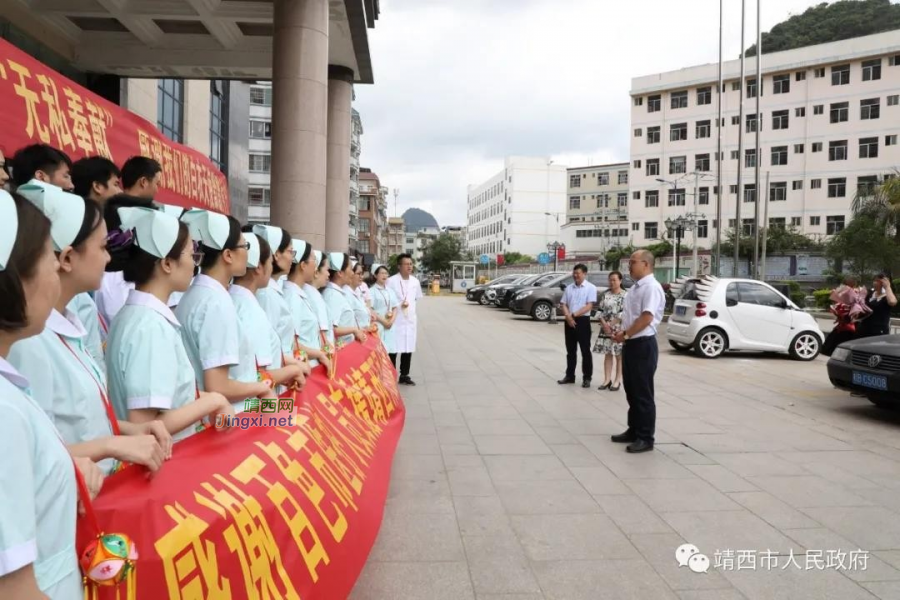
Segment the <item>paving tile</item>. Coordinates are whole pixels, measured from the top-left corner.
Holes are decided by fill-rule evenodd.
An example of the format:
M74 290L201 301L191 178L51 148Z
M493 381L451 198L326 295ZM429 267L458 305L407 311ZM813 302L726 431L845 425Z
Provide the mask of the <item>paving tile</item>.
M718 490L722 492L744 492L757 491L757 487L752 484L721 465L688 465L687 468L706 481Z
M900 522L895 513L882 507L825 507L823 508L805 508L801 511L831 530L846 538L863 550L893 550L900 549Z
M476 593L539 593L541 589L533 573L524 552L515 536L464 536L463 541L470 570Z
M582 484L587 491L593 495L609 495L622 494L629 495L633 492L610 471L605 467L599 466L597 467L574 467L570 469L575 478Z
M727 580L749 600L872 600L872 595L862 587L839 572L830 570L826 571L797 569L792 566L785 569L729 571L723 573Z
M536 435L475 435L474 439L480 455L507 455L518 454L529 455L552 454L548 446Z
M426 519L415 519L415 526L410 526L411 520L407 513L386 510L381 528L375 545L370 555L370 561L428 562L433 561L465 561L465 556L455 514L429 514Z
M546 426L535 426L534 430L546 444L566 444L577 443L577 440L564 427Z
M376 562L370 560L365 567L351 595L349 600L475 600L467 563L463 561L447 562Z
M720 591L733 589L730 583L719 573L712 569L704 574L693 573L686 565L681 567L676 559L676 549L686 542L681 536L675 533L660 533L658 534L638 534L629 536L631 541L643 557L673 590L715 590Z
M768 550L781 554L787 554L792 550L796 553L802 553L805 549L801 545L748 511L734 511L692 512L665 513L661 515L662 519L686 541L698 547L700 551L712 559L716 551L733 550L754 550L760 552Z
M755 477L747 478L750 482L777 497L789 505L797 508L810 507L851 506L871 506L872 502L851 492L847 488L814 475L805 476Z
M474 419L468 420L469 429L473 435L532 435L535 433L531 426L522 418L516 418L514 419Z
M465 536L483 536L492 535L496 536L513 535L513 531L508 517L499 496L467 496L463 497L456 497L453 501L461 534Z
M634 495L595 495L594 497L605 514L609 516L626 535L658 533L672 533L672 528L647 506L641 499Z
M631 560L551 561L533 563L533 568L547 600L677 600L676 596L644 559Z
M624 483L646 502L656 513L671 512L698 511L715 511L740 509L740 506L705 481L695 477L695 479L651 479L629 480Z
M393 479L424 479L428 480L441 478L445 476L444 459L439 455L400 455L395 457L392 467L391 475Z
M785 530L785 534L807 548L807 557L813 566L818 566L819 562L810 558L810 551L821 551L822 560L827 561L829 557L839 565L839 559L834 555L839 551L845 552L848 559L845 564L849 567L853 566L849 559L849 552L861 549L848 540L828 529L822 528ZM900 571L889 563L883 560L874 553L868 552L865 561L865 569L848 568L841 570L844 575L857 582L874 581L900 581Z
M529 558L535 561L614 559L634 559L640 556L634 546L609 517L601 514L512 515L511 523Z
M485 456L484 460L493 482L528 481L548 481L573 480L573 475L557 457L552 455L537 455L533 456L519 455L498 455L494 456Z
M729 498L737 502L750 511L778 529L811 528L819 527L821 525L798 510L791 507L767 492L746 492L728 493Z
M595 455L589 451L586 447L579 443L573 444L564 444L560 445L554 444L550 445L552 452L562 461L564 465L570 468L575 467L585 467L598 466L602 465Z
M448 479L452 495L455 496L492 496L496 495L492 482L487 470L484 466L478 466L476 467L459 467L448 470Z
M707 456L736 474L742 477L771 476L804 475L810 473L799 465L784 459L775 454L764 452L762 453L708 453Z
M875 582L863 583L862 586L876 597L882 600L900 600L900 582L892 581L888 581L886 582Z
M494 486L509 515L552 514L576 514L601 512L599 506L577 481L536 481L496 482Z

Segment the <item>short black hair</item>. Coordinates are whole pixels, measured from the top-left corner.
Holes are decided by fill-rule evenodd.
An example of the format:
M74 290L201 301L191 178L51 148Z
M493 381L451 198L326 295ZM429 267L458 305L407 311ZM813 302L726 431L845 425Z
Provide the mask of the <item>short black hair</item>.
M582 263L579 263L574 266L573 271L577 270L580 271L585 274L589 271L586 265Z
M65 165L71 167L73 161L63 152L47 144L33 144L19 149L12 158L13 182L17 187L28 183L38 171L43 171L49 175L53 173Z
M50 234L50 221L36 206L17 194L12 194L17 214L18 228L6 269L0 272L0 297L4 298L0 306L0 332L15 332L28 326L27 313L27 300L22 283L32 278Z
M86 241L90 236L99 226L104 221L103 210L96 202L88 198L83 198L85 205L84 215L81 227L75 238L71 244L72 248L76 248Z
M112 177L120 177L121 173L117 166L109 159L99 156L93 156L78 160L71 166L71 176L76 194L83 197L89 197L94 183L98 183L105 187Z
M402 253L398 255L397 260L397 265L399 266L404 259L410 259L411 263L413 260L411 254L407 253Z
M123 273L124 280L138 285L142 285L150 281L156 265L161 259L140 248L135 243L127 247L128 259L124 266ZM165 258L177 261L187 245L191 241L187 225L179 221L179 232L172 248Z
M614 275L618 276L619 281L623 281L623 275L620 271L616 270L614 270L609 273L608 278L613 276Z
M126 190L134 186L143 177L152 180L158 173L162 172L162 168L159 162L151 158L140 156L133 156L124 163L121 170L122 186Z

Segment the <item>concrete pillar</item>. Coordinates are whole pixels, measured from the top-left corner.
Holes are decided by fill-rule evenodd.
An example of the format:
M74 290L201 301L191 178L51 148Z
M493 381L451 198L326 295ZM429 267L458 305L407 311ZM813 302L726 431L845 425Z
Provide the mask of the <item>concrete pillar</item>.
M349 215L351 111L353 72L350 68L331 65L329 69L328 100L327 180L326 213L326 247L331 250L346 251L349 246Z
M272 157L271 194L271 222L288 230L293 237L303 239L320 249L324 249L326 216L326 169L329 23L328 0L274 0Z

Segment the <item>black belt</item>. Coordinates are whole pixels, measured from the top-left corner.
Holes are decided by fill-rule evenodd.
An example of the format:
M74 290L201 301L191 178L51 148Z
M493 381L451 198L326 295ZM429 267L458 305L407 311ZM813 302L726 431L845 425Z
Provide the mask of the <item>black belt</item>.
M648 341L652 340L656 342L656 337L652 335L650 336L642 336L628 339L623 342L625 343L634 343Z

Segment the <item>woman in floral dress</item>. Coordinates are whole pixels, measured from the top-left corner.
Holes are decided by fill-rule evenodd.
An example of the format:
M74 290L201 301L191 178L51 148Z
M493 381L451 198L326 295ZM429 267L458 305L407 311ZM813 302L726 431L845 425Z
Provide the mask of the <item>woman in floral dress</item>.
M612 271L609 276L609 289L603 295L600 301L599 310L600 333L594 347L594 352L604 355L604 367L605 379L603 384L597 389L602 390L618 391L622 377L622 363L621 358L622 344L613 342L612 337L621 327L626 292L622 287L622 274L618 271ZM611 378L615 361L615 379Z

